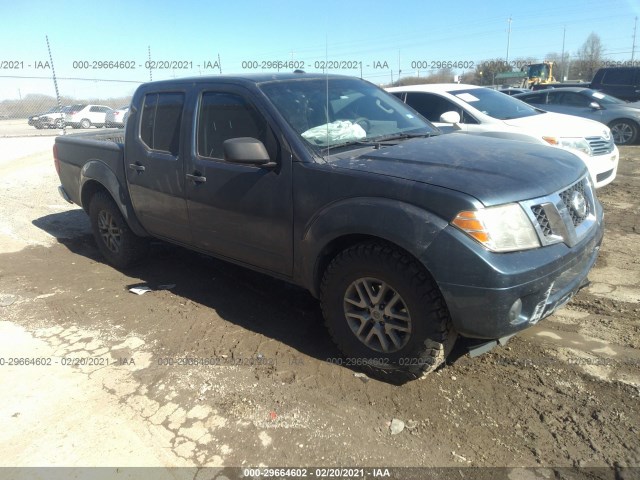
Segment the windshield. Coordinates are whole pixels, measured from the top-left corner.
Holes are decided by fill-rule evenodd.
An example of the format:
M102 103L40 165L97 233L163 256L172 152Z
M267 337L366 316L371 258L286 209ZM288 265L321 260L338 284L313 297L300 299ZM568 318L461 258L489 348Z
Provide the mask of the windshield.
M546 80L548 76L549 67L545 64L533 64L528 67L528 78L538 77L542 79Z
M592 97L601 104L617 105L618 104L625 104L625 102L621 100L606 94L593 90L587 90L583 92Z
M379 141L408 136L432 135L439 133L437 129L394 97L374 85L358 79L346 78L313 78L263 83L260 87L293 129L312 147L322 148Z
M497 91L485 88L475 88L473 89L448 91L448 93L463 101L472 107L484 114L499 120L516 119L536 115L541 113L531 106L517 99Z

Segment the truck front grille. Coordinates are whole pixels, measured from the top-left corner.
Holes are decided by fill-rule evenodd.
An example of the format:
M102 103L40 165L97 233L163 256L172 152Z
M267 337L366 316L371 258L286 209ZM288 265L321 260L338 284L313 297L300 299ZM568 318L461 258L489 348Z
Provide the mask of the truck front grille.
M586 199L584 187L584 182L581 181L575 184L571 187L563 191L559 194L571 216L574 227L580 225L587 217L590 212L590 206ZM575 198L580 198L584 199L584 211L575 205L574 204Z
M571 246L579 242L596 222L596 198L587 176L567 188L548 196L521 203L535 227L542 245L548 245L561 242Z
M548 218L544 210L541 205L537 205L532 207L530 207L540 228L544 236L547 237L553 234L553 232L550 226Z

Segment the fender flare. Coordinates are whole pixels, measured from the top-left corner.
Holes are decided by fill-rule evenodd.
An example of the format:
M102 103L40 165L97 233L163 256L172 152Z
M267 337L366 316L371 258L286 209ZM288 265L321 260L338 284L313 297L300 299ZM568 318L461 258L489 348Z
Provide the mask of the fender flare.
M377 238L396 245L409 253L424 264L425 252L437 235L447 226L447 222L429 211L414 205L396 200L376 197L358 197L338 201L328 205L317 213L307 224L303 232L296 258L300 268L299 272L301 283L307 287L314 296L318 295L322 272L327 263L323 263L327 256L332 257L336 252L330 247L343 238L354 236L365 238Z
M95 159L91 159L84 164L80 172L80 195L82 206L87 212L89 208L87 194L94 183L98 184L110 194L132 231L139 236L148 236L148 234L137 219L127 190L124 188L114 172L102 161Z

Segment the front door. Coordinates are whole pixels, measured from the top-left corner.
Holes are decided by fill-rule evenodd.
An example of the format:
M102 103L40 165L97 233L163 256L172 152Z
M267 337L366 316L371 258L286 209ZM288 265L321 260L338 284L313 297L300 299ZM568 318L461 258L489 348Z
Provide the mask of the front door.
M201 90L197 105L195 145L186 164L186 193L191 229L195 244L203 250L264 269L286 275L292 275L292 224L293 220L291 156L279 142L264 113L250 100L251 96L241 88L231 86L217 87ZM256 138L264 143L276 167L268 168L230 163L224 160L223 141L238 137Z

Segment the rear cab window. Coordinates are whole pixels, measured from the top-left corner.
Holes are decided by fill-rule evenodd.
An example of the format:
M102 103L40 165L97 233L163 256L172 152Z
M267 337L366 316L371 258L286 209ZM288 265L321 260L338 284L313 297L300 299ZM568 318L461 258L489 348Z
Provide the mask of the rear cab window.
M139 136L141 141L151 150L169 153L174 156L178 156L182 114L185 98L184 93L176 92L150 93L145 96L142 111Z

